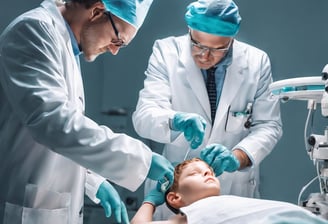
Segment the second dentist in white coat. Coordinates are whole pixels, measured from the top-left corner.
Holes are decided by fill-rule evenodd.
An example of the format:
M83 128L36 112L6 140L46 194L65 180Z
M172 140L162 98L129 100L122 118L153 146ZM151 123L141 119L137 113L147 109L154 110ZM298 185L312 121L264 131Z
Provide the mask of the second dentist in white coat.
M138 135L165 144L163 154L171 162L181 162L190 149L195 149L190 151L187 158L200 157L209 163L213 167L222 184L221 190L222 194L230 194L249 197L259 197L258 185L259 181L259 164L272 150L282 135L279 101L270 98L269 85L272 81L271 67L268 55L261 50L235 39L241 20L238 8L232 0L200 0L190 4L185 15L186 21L190 30L188 34L177 37L170 37L156 41L149 62L144 83L144 87L140 92L136 110L133 114L133 123ZM206 86L207 75L205 71L213 66L217 67L215 75L217 94L217 106L215 117L211 118L211 109ZM157 219L165 219L168 215L160 214L157 208Z

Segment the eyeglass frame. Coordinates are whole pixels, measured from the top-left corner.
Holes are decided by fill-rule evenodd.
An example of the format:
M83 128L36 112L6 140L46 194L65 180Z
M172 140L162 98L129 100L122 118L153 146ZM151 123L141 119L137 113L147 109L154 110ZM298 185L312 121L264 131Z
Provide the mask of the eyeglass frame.
M128 45L123 42L125 41L121 39L120 34L114 22L110 12L108 11L104 12L104 13L108 18L111 24L115 34L117 38L118 39L113 39L112 38L111 43L114 45L119 48L123 48L127 46Z
M219 56L215 54L218 53L222 54L228 52L230 48L233 41L233 38L230 39L228 45L226 47L222 48L213 48L205 46L201 44L192 38L191 32L189 29L189 35L191 42L191 46L195 51L195 47L199 49L199 52L195 53L198 55L202 55L204 52L209 51L210 54L214 56Z

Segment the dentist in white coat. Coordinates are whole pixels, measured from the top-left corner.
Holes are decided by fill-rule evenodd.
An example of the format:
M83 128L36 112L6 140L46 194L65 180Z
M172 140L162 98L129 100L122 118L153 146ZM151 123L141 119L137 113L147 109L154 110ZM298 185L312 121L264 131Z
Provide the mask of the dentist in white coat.
M92 61L100 54L109 52L115 55L122 46L130 43L143 21L153 0L72 0L66 3L44 0L40 6L25 13L14 20L4 31L0 37L0 200L0 224L77 224L83 222L83 208L87 169L94 171L107 179L132 191L136 190L147 177L155 180L165 177L172 181L173 167L163 156L154 153L143 143L126 135L113 133L109 128L98 124L84 114L84 93L78 57L82 52L86 61ZM87 185L90 194L99 199L106 210L107 216L114 215L118 223L128 223L127 211L116 190L101 177L102 182L90 181Z
M259 181L259 166L261 162L272 150L282 135L279 102L270 98L269 85L272 81L271 67L268 55L261 50L235 39L241 20L237 7L232 0L200 0L190 4L185 15L185 19L189 28L189 34L177 37L169 37L156 41L153 47L153 52L149 60L144 87L140 92L137 106L133 116L133 123L137 133L141 136L164 144L163 155L173 163L182 161L192 157L200 157L212 166L221 183L221 194L230 194L248 197L259 197L258 185ZM215 87L216 104L211 106L208 93L206 85L208 80L207 69L215 68ZM168 218L170 212L157 208L154 216L156 220Z

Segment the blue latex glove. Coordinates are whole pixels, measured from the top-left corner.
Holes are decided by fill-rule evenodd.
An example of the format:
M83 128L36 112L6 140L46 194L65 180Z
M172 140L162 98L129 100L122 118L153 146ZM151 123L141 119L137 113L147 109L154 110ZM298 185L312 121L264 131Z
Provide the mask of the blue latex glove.
M115 218L118 223L126 223L128 224L129 222L128 214L124 203L122 202L118 193L115 189L108 181L104 181L99 187L96 196L101 202L100 202L105 211L106 215L106 217L110 217L113 210Z
M200 116L200 115L192 113L176 113L172 121L172 129L174 130L183 132L185 137L188 142L190 142L190 146L193 150L197 148L202 144L205 132L206 123L205 119Z
M224 146L220 144L211 144L203 149L200 154L200 158L210 165L213 169L216 175L217 176L221 175L224 171L230 172L234 172L235 171L240 167L240 163L236 156L232 154L233 153Z
M165 194L161 191L160 191L156 188L155 188L150 191L149 191L144 200L144 202L146 202L150 203L155 206L155 207L160 205L164 203L165 201Z
M164 157L154 152L153 152L150 170L149 171L147 177L153 180L156 180L164 184L167 189L173 184L173 178L174 168L172 164ZM158 185L157 187L160 192L162 186Z

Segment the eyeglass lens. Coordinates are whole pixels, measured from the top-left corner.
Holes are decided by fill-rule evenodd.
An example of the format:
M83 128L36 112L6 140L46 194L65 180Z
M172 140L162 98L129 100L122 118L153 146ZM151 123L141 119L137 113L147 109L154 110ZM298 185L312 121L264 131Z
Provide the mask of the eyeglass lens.
M106 12L105 14L107 15L109 19L113 29L117 38L118 39L112 39L111 41L116 47L120 47L121 48L126 46L126 45L122 39L120 37L120 33L118 31L117 27L116 27L110 12Z
M192 45L194 51L198 54L203 54L208 51L213 55L221 55L229 50L232 40L233 39L231 39L226 47L222 48L213 48L202 45L200 43L193 39L193 38L190 31L189 33L191 41L191 45Z

